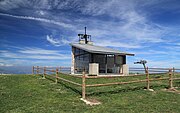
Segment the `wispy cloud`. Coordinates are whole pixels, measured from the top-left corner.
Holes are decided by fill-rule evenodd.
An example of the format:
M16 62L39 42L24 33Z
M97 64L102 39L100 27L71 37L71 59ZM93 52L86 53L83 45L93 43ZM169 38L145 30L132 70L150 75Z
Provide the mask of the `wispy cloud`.
M7 67L13 66L13 64L7 64L3 62L0 62L0 66Z
M59 39L51 37L53 36L47 35L46 38L48 42L55 46L60 46L65 45L70 43L71 42L63 38Z
M48 59L54 60L58 60L69 59L71 58L69 54L62 54L58 51L53 50L49 50L38 48L30 48L28 47L20 50L18 50L15 52L8 51L6 50L7 51L2 50L0 51L1 55L0 57L3 58L18 59L45 59L50 60Z
M19 53L28 54L32 54L45 55L60 55L58 54L62 51L54 50L48 50L40 48L32 47L25 47L22 51L22 49L18 51Z
M57 25L62 27L69 28L73 28L73 26L72 25L61 22L56 21L48 19L42 18L33 17L29 16L18 16L4 13L0 13L1 16L6 16L15 18L20 19L33 20L37 21L44 22Z
M115 47L124 48L140 48L143 46L139 45L136 45L132 43L130 44L118 42L111 40L97 40L99 41L95 41L97 42L96 45L103 46Z

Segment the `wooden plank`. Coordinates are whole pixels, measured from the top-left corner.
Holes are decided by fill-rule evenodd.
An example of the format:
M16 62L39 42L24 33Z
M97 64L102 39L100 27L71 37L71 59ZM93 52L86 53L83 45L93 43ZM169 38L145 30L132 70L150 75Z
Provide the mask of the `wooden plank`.
M58 67L56 70L56 77L55 82L57 85L58 81Z
M59 79L64 81L75 85L82 86L81 84L68 80L60 77L56 77Z
M173 80L180 80L180 78L173 78Z
M168 72L164 73L149 73L149 75L159 75L164 74L168 74Z
M154 72L161 72L168 73L168 71L161 71L149 70L149 73Z
M74 75L62 73L59 72L59 74L63 74L64 75L73 77L78 78L82 78L82 76L76 75Z
M36 74L39 74L39 66L37 66Z
M149 71L148 66L145 71L146 71L146 75L147 85L147 90L151 89L150 88L150 86L149 75Z
M110 76L109 75L105 76L107 75L103 76L86 76L86 78L90 79L103 78L116 78L127 77L131 77L144 76L146 74L140 74L136 75L132 74L134 75L121 76L117 75L118 76L114 75Z
M52 72L56 72L56 70L52 70L46 69L46 71Z
M44 67L44 71L43 76L44 80L46 77L45 78L46 75L46 67Z
M34 75L34 65L32 68L32 75Z
M85 99L86 97L86 86L85 79L86 81L85 73L83 70L82 84L82 98Z
M53 74L45 74L46 77L46 75L51 76Z
M95 87L104 86L117 85L126 84L135 83L146 82L148 80L138 80L136 81L121 82L117 82L111 83L99 84L95 84L85 85L88 87Z
M149 81L153 81L164 80L168 80L170 78L168 77L164 77L162 78L150 79L149 80Z
M172 89L173 88L173 84L172 73L172 69L169 69L169 88Z
M143 71L145 70L137 69L129 69L129 71Z
M169 70L169 68L149 68L149 70L153 69L154 70ZM143 70L145 68L130 68L132 67L128 68L131 70L132 69L142 69Z
M156 70L167 70L168 72L169 68L149 68L149 70L153 70L151 69Z

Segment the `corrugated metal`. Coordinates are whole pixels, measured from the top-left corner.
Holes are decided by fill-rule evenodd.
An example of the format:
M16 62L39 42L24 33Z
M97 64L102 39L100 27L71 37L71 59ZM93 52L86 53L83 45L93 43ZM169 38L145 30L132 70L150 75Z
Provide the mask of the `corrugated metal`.
M95 53L106 54L110 54L123 55L127 55L134 56L134 54L123 52L109 48L98 46L86 44L72 43L70 45L77 48L87 51L91 53Z

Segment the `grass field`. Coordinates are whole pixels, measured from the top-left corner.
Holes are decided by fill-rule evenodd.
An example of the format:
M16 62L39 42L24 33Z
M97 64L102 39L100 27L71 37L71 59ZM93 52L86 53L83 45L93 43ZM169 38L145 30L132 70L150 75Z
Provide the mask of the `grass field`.
M167 113L176 113L180 112L180 96L179 92L168 92L164 90L168 87L168 81L158 81L150 83L151 88L155 90L154 92L143 90L147 83L138 83L127 85L119 85L102 87L92 88L87 88L88 98L98 99L103 104L95 106L91 106L87 105L80 100L81 96L81 88L64 82L59 81L56 85L53 80L55 78L48 77L43 80L41 76L23 75L2 75L0 78L0 113L30 113L28 112L35 113L55 113L72 112L79 113L83 112L90 113L127 113L132 112L139 113L141 112L146 113L150 112ZM95 79L97 80L91 79L87 80L87 84L119 81L123 81L132 80L131 76L130 78L102 79ZM81 83L81 79L77 78L66 77L65 75L59 75L72 80ZM174 81L174 86L179 90L180 85L180 81ZM142 79L146 77L144 77L132 78L135 79ZM157 76L151 76L152 78Z

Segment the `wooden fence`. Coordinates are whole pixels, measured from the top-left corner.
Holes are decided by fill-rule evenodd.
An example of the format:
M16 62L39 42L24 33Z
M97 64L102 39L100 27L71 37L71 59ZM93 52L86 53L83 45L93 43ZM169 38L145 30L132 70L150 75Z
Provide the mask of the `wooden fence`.
M56 67L54 70L54 67L47 67L33 66L32 71L33 76L35 73L38 74L42 74L44 79L48 75L54 75L56 76L51 76L55 78L55 83L59 82L58 81L58 79L64 81L81 87L82 89L82 98L85 99L86 97L86 88L89 87L97 87L104 86L119 85L126 84L139 83L146 82L146 87L148 91L150 88L150 82L153 81L167 80L169 85L169 89L173 89L173 81L176 80L180 80L180 77L175 77L174 74L178 71L180 72L180 69L172 68L148 68L147 66L146 72L144 69L140 68L130 68L130 71L133 71L134 73L129 75L123 76L115 75L109 76L111 75L101 76L90 76L85 73L85 71L83 71L82 75L74 75L66 74L64 75L70 76L76 78L80 78L82 79L82 83L78 83L64 78L59 75L60 72L61 74L63 69L71 68L69 67ZM114 78L131 77L136 77L138 76L145 76L145 79L141 80L136 80L124 82L114 82L110 83L96 84L86 84L86 81L89 79L109 78ZM156 78L150 78L151 75L158 75L161 74L168 74L168 77ZM134 72L141 72L139 71L143 71L146 73L140 73L138 74ZM51 72L54 74L52 74L47 74L47 72ZM177 74L179 74L180 76L180 73Z

